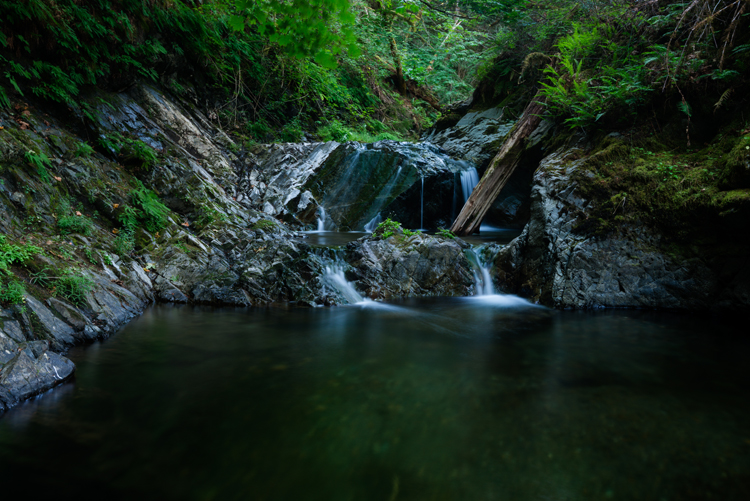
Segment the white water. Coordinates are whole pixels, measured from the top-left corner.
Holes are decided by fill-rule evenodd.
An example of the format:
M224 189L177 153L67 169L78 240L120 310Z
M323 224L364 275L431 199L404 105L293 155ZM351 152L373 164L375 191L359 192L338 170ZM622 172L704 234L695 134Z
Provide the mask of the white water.
M352 283L348 282L345 277L343 267L336 265L325 266L324 273L322 277L322 281L333 288L350 304L355 304L364 303L365 299L357 292Z
M317 232L321 232L325 231L325 217L326 219L325 209L321 206L320 205L318 210L317 227Z
M479 182L478 172L473 166L468 169L459 171L462 190L463 198L464 203L466 203L471 194L473 190Z
M481 248L476 248L472 247L470 251L474 259L470 259L470 261L474 267L475 291L475 295L480 296L492 296L496 294L490 272L491 264L483 262L481 255Z
M424 229L423 214L424 216L424 177L421 177L421 200L420 221L420 229Z
M378 225L382 222L382 218L381 213L377 213L375 217L366 224L364 228L366 232L370 233L374 232Z

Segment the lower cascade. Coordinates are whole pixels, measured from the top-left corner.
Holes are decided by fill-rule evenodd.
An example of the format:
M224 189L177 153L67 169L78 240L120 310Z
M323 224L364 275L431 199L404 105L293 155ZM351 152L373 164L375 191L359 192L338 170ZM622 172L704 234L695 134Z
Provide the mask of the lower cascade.
M475 296L491 296L496 294L490 272L491 266L491 262L483 257L487 246L474 246L467 252L469 261L474 269L475 287Z
M356 304L365 302L365 299L357 292L352 283L346 280L343 265L336 263L325 267L321 280L324 284L333 288L348 304Z

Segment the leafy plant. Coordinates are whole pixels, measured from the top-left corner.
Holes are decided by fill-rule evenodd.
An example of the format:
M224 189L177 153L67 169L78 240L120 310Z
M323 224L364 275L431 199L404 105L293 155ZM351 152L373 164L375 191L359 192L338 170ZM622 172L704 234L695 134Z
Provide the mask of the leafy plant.
M135 235L133 230L126 228L118 233L114 243L114 252L121 257L128 255L135 249ZM112 265L111 257L108 262L105 257L105 263Z
M257 230L261 230L265 231L274 229L279 225L276 221L265 219L261 219L252 225L252 229Z
M455 239L457 235L453 234L450 230L447 229L441 228L436 232L437 235L451 239Z
M92 233L93 227L93 222L87 216L81 215L79 216L64 216L59 218L57 222L58 230L59 228L61 234L65 235L71 233L77 233L88 237Z
M136 213L137 218L143 223L145 228L151 232L155 232L165 227L169 222L168 216L170 212L168 207L163 204L156 193L146 187L138 181L135 189L130 192L131 201L141 210Z
M80 271L66 269L55 281L55 285L56 293L77 305L83 305L86 299L86 295L94 289L94 282L88 277L80 274Z
M94 149L88 144L84 142L80 142L77 146L75 152L74 150L73 156L77 158L80 157L89 157L94 153Z
M0 302L11 304L18 304L23 303L25 299L24 297L25 291L21 283L11 277L0 277Z
M387 218L387 219L381 222L376 228L373 233L373 236L379 237L384 240L392 236L397 233L403 233L402 227L400 223Z
M58 275L48 268L44 268L41 270L32 274L32 282L47 288L53 289L54 294L67 299L77 305L82 305L85 303L86 295L93 290L94 286L93 280L86 276L81 274L80 270L76 270L69 268L64 270Z
M32 150L29 150L23 155L27 162L36 168L40 178L44 182L48 182L52 180L47 170L47 166L51 168L51 159L43 152L38 153Z
M9 266L16 263L22 263L30 259L33 255L42 253L44 250L37 246L29 244L19 245L8 243L5 235L0 234L0 275L6 275L10 274Z

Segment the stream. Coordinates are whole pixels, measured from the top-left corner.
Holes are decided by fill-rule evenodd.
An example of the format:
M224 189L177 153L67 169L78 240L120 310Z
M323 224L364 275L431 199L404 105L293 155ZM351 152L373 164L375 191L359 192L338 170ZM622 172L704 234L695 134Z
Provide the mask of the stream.
M464 298L427 298L326 308L225 308L154 306L109 340L69 352L78 369L74 380L8 412L0 421L0 478L4 497L15 488L41 499L177 499L402 500L747 499L750 486L750 376L748 340L719 319L630 310L589 312L556 311L536 306L514 296L487 295Z

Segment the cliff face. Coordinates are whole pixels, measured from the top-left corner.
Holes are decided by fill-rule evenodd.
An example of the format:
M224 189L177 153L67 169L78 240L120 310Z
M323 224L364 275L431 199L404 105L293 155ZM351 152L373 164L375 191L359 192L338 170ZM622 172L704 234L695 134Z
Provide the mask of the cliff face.
M545 157L535 174L531 197L531 219L519 237L499 252L494 262L500 282L506 290L516 292L557 308L638 307L645 308L669 308L697 311L721 309L743 309L750 306L750 271L746 246L728 249L711 246L695 249L688 255L675 253L676 238L639 220L626 221L616 228L599 234L593 233L585 228L586 221L597 217L595 213L597 207L608 201L586 196L580 181L581 177L594 180L596 175L586 164L587 159L579 148L563 148Z

